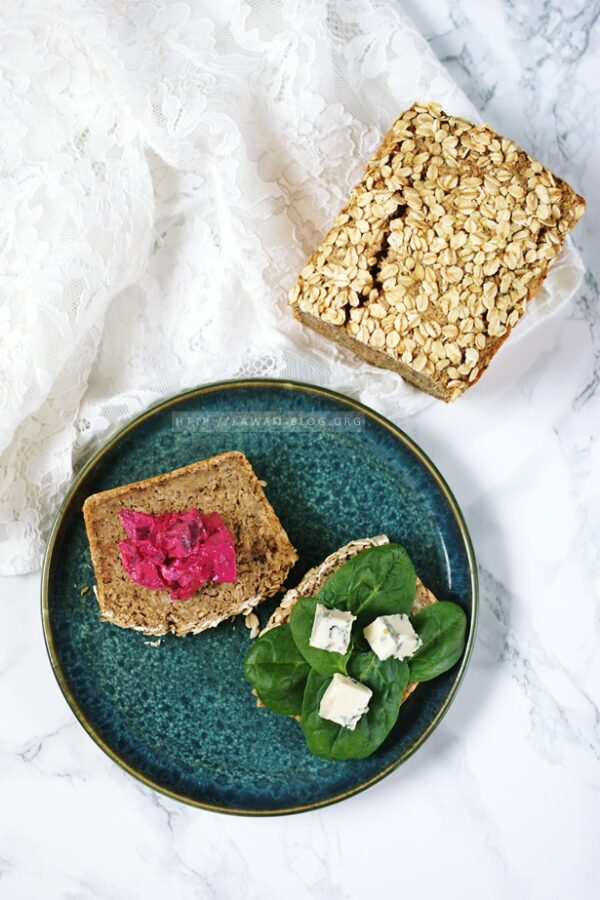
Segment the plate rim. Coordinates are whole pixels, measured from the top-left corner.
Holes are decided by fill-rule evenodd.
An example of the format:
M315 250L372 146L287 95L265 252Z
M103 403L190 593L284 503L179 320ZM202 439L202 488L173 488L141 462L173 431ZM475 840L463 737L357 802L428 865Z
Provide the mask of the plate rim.
M74 478L58 510L51 529L44 555L41 580L41 615L45 646L54 676L67 703L79 723L99 748L124 771L146 786L170 798L194 807L225 814L255 817L286 815L315 810L332 805L360 793L388 776L413 755L439 725L453 702L470 660L475 638L479 608L478 570L472 541L462 512L456 498L438 469L423 450L401 428L379 413L359 401L331 389L296 380L253 377L253 378L221 380L181 391L153 404L114 431L91 456ZM242 807L227 807L193 798L160 784L134 767L111 746L94 727L81 708L62 669L53 637L49 604L49 578L53 552L59 532L74 495L85 477L112 447L130 431L152 416L183 400L225 389L249 388L268 387L303 392L336 400L363 414L385 428L411 451L432 477L446 500L463 540L468 560L472 601L469 632L461 665L447 696L430 724L405 751L375 774L348 789L321 800L275 809L257 809Z

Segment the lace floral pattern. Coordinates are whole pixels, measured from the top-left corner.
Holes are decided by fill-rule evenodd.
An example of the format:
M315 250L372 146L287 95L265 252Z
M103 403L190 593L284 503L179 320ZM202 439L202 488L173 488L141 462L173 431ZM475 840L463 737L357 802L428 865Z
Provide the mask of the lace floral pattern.
M21 573L38 566L53 514L76 468L115 427L167 394L214 379L258 374L308 379L359 397L395 419L422 408L430 400L387 372L375 370L298 325L287 311L285 295L296 274L341 205L367 158L399 110L418 99L436 99L456 113L476 115L399 7L390 0L283 0L111 3L106 0L22 0L5 12L0 40L0 244L2 252L0 324L4 351L0 355L0 573ZM570 295L579 278L579 260L570 247L561 258L533 315L528 314L520 333Z

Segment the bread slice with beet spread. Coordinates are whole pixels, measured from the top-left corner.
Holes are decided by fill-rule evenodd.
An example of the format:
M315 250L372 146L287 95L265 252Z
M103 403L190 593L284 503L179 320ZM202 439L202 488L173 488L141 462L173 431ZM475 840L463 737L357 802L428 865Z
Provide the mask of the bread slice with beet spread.
M296 587L287 591L278 607L271 616L262 632L263 634L272 628L289 622L293 608L300 599L306 597L314 597L323 585L329 576L339 569L345 562L367 549L389 543L389 538L385 535L380 535L369 538L359 539L350 542L331 554L319 565L309 570ZM410 615L414 615L438 600L417 576L415 597ZM417 687L417 682L409 682L404 693L403 702ZM258 706L263 705L259 699Z
M291 568L297 560L297 554L268 499L250 463L243 453L232 450L170 472L92 495L84 503L83 512L97 584L96 593L102 619L124 628L131 628L149 635L161 635L171 632L180 636L205 630L232 616L245 613L280 590ZM218 513L233 536L236 554L237 578L235 582L206 582L188 599L172 599L169 590L149 588L133 581L124 569L119 543L128 537L121 520L121 510L134 510L156 516L172 512L182 512L194 508L207 513Z

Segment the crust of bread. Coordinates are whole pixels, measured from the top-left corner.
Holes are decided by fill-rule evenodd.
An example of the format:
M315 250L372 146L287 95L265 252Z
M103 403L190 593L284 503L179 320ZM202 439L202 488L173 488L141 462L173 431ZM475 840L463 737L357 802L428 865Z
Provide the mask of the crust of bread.
M133 629L148 635L161 635L170 632L181 636L214 627L227 618L248 612L264 600L279 591L298 556L264 492L263 487L243 453L230 451L170 472L94 494L85 500L83 512L97 584L96 593L102 619L120 627ZM218 511L234 535L239 579L234 583L206 584L188 601L172 601L167 591L152 590L135 583L124 572L117 543L126 537L118 514L123 507L132 508L153 514L193 507L209 512Z
M320 564L307 572L296 587L287 591L280 604L269 619L261 634L265 633L271 629L289 622L293 608L301 598L314 596L329 576L341 567L345 562L354 557L364 550L389 543L389 538L385 535L379 535L370 538L358 539L350 542L331 554ZM415 598L411 612L413 615L436 602L438 598L417 578L417 584ZM417 682L409 682L403 696L403 703L417 687Z
M372 365L392 371L399 375L407 382L438 399L448 402L452 400L451 393L436 381L404 364L400 359L395 359L387 353L358 340L347 331L339 326L334 325L295 306L292 311L297 320L327 338L336 342L341 346L351 351Z

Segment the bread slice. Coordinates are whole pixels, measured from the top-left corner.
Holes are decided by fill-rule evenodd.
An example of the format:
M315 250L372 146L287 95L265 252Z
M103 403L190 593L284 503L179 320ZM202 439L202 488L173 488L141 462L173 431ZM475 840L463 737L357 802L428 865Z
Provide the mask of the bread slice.
M366 168L364 176L301 273L288 298L297 319L373 364L396 372L413 385L445 401L452 401L478 380L523 314L562 248L568 232L584 212L585 202L571 187L512 142L485 126L446 114L437 103L417 103L399 116Z
M389 538L385 535L378 535L373 537L351 541L330 555L319 565L309 570L296 587L287 591L278 608L273 612L261 634L266 632L270 629L289 622L293 608L300 598L315 596L329 576L338 569L348 560L369 548L389 543ZM435 595L417 578L417 586L411 614L413 615L437 601ZM417 682L409 682L403 697L403 702L412 693L417 686Z
M92 495L85 500L83 511L97 583L96 592L102 619L124 628L132 628L149 635L197 633L217 625L226 618L247 612L280 589L297 558L297 554L264 492L263 487L243 452L230 451L167 473ZM132 581L123 569L118 542L126 537L119 515L121 509L130 508L155 515L172 511L183 511L194 506L205 512L219 512L235 539L238 577L235 583L207 583L189 600L171 600L168 591L149 589Z

